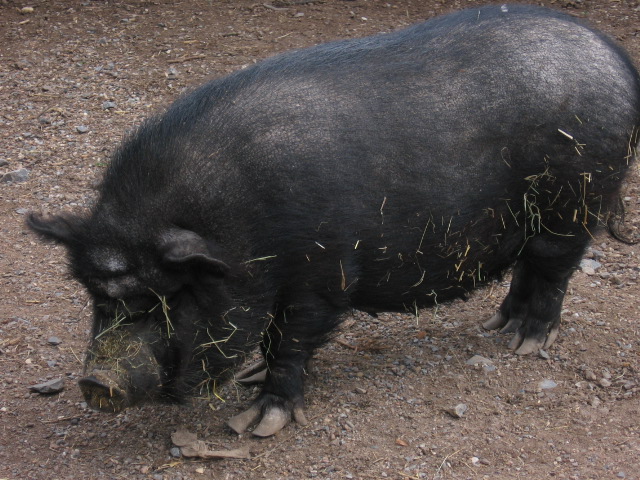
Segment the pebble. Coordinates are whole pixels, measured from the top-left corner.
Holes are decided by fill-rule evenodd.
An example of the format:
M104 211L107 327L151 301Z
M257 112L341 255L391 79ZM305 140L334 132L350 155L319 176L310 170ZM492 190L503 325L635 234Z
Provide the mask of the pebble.
M538 387L541 389L552 389L557 387L557 383L555 381L548 379L542 380L544 381L539 382Z
M180 458L181 456L181 452L179 447L172 447L170 450L170 455L175 458Z
M539 357L544 359L548 360L550 359L550 355L545 351L546 350L540 349L538 353Z
M50 336L47 341L50 345L54 345L54 346L58 345L62 343L62 341L59 337L55 336Z
M493 361L489 359L479 355L475 355L469 359L465 362L468 365L479 365L477 364L486 365L492 365Z
M3 166L5 166L9 164L9 163L6 159L2 158L0 158L0 167Z
M595 273L602 265L601 263L595 260L589 259L583 259L580 263L580 267L583 272L587 275L594 275Z
M599 382L600 386L601 386L604 388L610 387L611 385L611 381L605 378L601 378Z
M89 129L87 126L81 125L76 127L76 131L81 134L86 133L90 130Z
M117 106L115 102L109 101L105 101L104 103L103 101L102 107L104 110L113 109Z
M19 182L23 182L27 180L29 176L29 171L25 167L20 169L6 173L0 176L0 183L4 183L13 182L17 183Z
M591 252L596 260L598 260L604 257L604 255L605 255L603 251L595 249L591 249Z
M455 418L462 418L463 415L467 412L468 408L469 407L465 404L461 403L457 405L453 408L448 410L446 412Z
M29 389L33 392L44 394L51 394L61 392L64 388L64 381L61 377L56 379L53 379L43 383L30 386Z
M591 370L590 371L589 369L585 371L584 376L586 380L591 381L595 381L597 378L596 374Z

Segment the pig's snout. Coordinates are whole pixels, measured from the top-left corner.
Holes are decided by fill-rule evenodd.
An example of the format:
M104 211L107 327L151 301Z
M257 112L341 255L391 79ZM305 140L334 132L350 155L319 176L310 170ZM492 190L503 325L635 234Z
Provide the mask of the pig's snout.
M158 396L161 389L161 383L160 367L155 357L146 343L135 337L125 334L119 334L106 337L95 343L85 369L85 377L79 380L79 386L88 405L94 409L107 412L116 413L145 400L151 400Z
M86 402L91 408L102 411L112 413L118 413L128 407L131 403L126 387L120 384L117 376L113 371L107 370L93 370L89 376L80 379L78 383Z

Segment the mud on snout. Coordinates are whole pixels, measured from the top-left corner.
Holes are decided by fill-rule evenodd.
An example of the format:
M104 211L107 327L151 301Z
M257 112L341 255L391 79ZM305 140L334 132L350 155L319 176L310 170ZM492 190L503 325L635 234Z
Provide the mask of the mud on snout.
M118 413L126 408L147 400L151 400L157 397L160 391L161 383L159 365L148 344L129 332L108 332L108 333L95 339L93 344L88 353L84 371L84 377L79 380L79 386L87 403L91 408L105 412Z

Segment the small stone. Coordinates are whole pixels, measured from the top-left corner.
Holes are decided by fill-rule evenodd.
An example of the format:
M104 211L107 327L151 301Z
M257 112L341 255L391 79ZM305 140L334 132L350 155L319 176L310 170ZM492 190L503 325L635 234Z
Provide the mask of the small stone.
M142 466L140 469L140 473L143 474L148 474L150 470L150 467L148 466Z
M614 274L610 278L610 282L614 285L621 285L623 284L623 280L618 276Z
M585 379L589 381L595 381L597 378L596 374L591 370L587 369L586 371L585 369L584 375Z
M550 358L550 356L545 350L541 349L538 352L539 357L544 359L549 360Z
M446 411L448 414L455 418L462 418L465 413L467 412L468 408L467 404L460 403L453 408Z
M29 387L30 391L42 394L52 394L60 392L64 389L64 381L62 378L58 378L39 384L33 385Z
M483 367L482 368L485 373L489 373L494 371L498 368L494 365L483 365Z
M409 445L405 440L401 438L397 438L395 442L395 444L403 447L408 447Z
M476 466L480 464L480 459L477 457L471 457L471 459L470 460L473 465Z
M76 131L81 134L87 133L89 130L90 129L86 126L82 125L76 127Z
M19 182L23 182L27 180L29 176L29 171L24 168L20 169L6 173L0 176L0 183L4 183L13 182L17 183Z
M593 275L602 265L601 263L595 260L589 259L582 259L579 266L585 274L589 275Z
M467 365L471 365L473 366L481 364L482 365L492 365L493 361L489 359L479 355L475 355L469 359L465 362Z
M57 346L58 345L62 343L62 341L59 337L55 336L52 336L48 338L47 342L51 345Z
M557 387L557 383L555 381L548 379L542 380L544 381L539 382L538 387L543 390L546 389L552 389Z
M619 478L623 479L627 477L626 476L625 472L621 471L619 472L618 472L616 476Z
M199 467L195 469L195 472L199 474L203 474L205 470L204 469L203 467Z
M604 388L610 387L611 385L611 381L605 378L601 378L599 382L600 386L601 386Z
M23 7L18 11L22 14L30 14L34 12L34 8L29 6L25 6L27 7Z
M6 159L2 158L0 158L0 167L8 165L9 163Z
M16 208L16 213L18 213L20 215L25 215L29 213L29 209L25 208L18 208L17 210Z
M361 394L366 394L367 392L367 390L363 388L359 387L356 387L355 390L356 393Z
M104 103L103 101L102 107L104 110L113 109L117 106L115 102L109 101L105 101Z
M172 447L170 450L170 455L175 458L180 458L181 456L181 452L179 447Z

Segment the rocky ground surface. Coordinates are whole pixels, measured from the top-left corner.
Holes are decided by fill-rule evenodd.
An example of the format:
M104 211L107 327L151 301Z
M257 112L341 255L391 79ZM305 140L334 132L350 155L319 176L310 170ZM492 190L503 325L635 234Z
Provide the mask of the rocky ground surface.
M228 385L218 398L197 398L186 406L147 405L113 416L88 410L77 386L89 333L91 308L85 291L67 275L63 248L38 242L23 224L26 211L78 210L92 202L94 185L123 133L190 87L212 77L223 75L277 52L326 41L394 30L450 10L481 5L479 1L402 0L308 1L262 0L106 1L0 0L0 300L0 479L302 479L398 479L483 478L640 479L640 469L639 246L627 246L600 232L581 270L575 273L564 305L562 334L545 356L516 357L506 349L507 337L480 329L480 322L491 316L508 290L508 278L475 293L471 299L420 312L420 316L355 314L346 319L339 336L319 352L307 384L307 427L291 425L274 437L262 440L230 433L223 422L246 406L257 390ZM618 40L640 64L640 3L624 0L539 2L588 20ZM249 459L200 460L183 458L170 435L183 426L215 450L248 448ZM640 185L635 167L623 194L629 228L633 234L640 222ZM55 393L32 392L30 386L51 381Z

